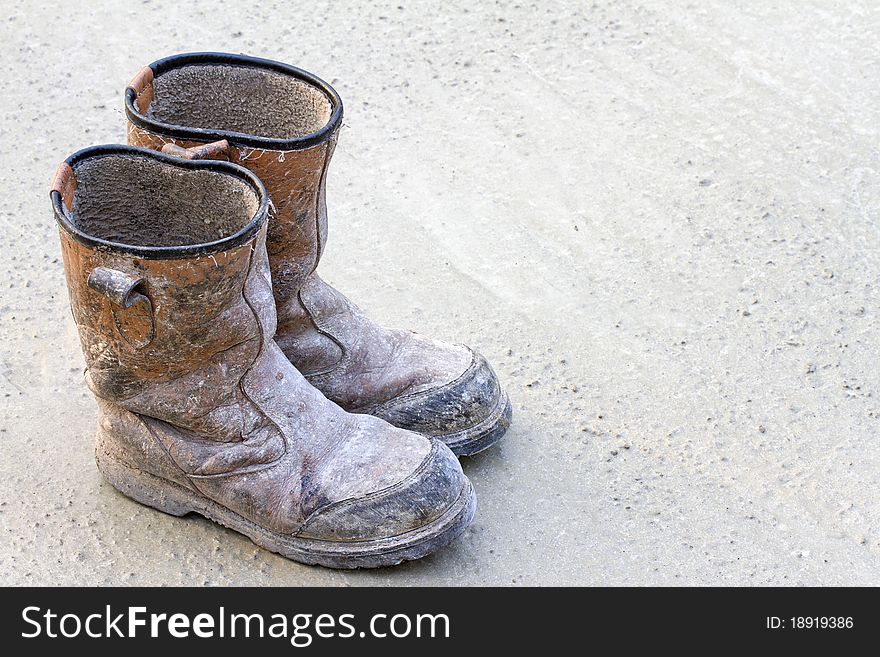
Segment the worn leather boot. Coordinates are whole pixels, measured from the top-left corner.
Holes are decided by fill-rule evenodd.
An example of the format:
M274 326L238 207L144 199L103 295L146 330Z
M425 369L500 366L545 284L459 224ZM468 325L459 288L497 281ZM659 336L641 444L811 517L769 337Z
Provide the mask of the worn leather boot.
M213 53L197 53L170 57L146 66L132 81L126 91L129 143L190 157L224 157L248 168L263 180L279 213L270 224L267 243L278 315L277 342L285 354L316 388L348 411L376 415L398 426L441 439L458 455L471 455L490 446L504 434L511 421L511 406L487 360L469 348L432 340L408 331L387 329L376 324L315 272L326 240L327 224L324 183L343 114L341 99L329 85L307 72L276 62L242 56Z
M225 161L194 162L128 146L102 146L79 151L58 168L51 195L60 234L72 310L87 364L86 382L98 399L100 416L96 453L99 468L111 484L133 499L179 517L193 511L242 533L261 546L301 562L341 568L386 566L429 554L462 533L473 517L476 497L455 456L442 442L394 427L377 417L349 414L323 396L298 373L272 339L277 324L264 239L270 207L264 187L253 173Z

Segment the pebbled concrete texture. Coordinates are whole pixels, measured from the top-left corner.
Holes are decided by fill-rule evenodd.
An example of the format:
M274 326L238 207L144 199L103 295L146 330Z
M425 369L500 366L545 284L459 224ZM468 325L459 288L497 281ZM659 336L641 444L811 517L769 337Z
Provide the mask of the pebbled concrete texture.
M877 358L880 261L880 7L874 2L659 2L421 3L399 0L384 5L312 2L212 3L149 2L7 3L0 24L0 251L0 579L4 584L507 585L767 585L880 584L880 371ZM124 141L123 86L141 66L168 53L218 49L279 59L311 70L335 85L346 103L346 118L329 181L330 241L319 272L378 320L476 347L493 362L515 405L515 425L498 448L464 462L480 496L477 521L462 539L436 556L392 570L341 573L294 564L198 517L172 518L130 502L101 480L92 458L95 404L82 382L82 357L70 315L47 189L56 164L78 147Z

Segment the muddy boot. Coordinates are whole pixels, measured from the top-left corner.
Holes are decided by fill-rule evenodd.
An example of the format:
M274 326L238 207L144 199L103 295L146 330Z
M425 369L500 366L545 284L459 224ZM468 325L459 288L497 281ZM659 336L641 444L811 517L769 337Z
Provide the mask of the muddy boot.
M98 466L109 482L133 499L179 517L193 511L244 534L260 546L301 562L341 568L386 566L429 554L459 535L473 519L475 495L452 452L443 443L395 427L373 416L349 414L328 400L299 374L272 339L277 324L264 239L270 205L260 179L241 167L218 161L193 162L129 146L102 146L79 151L60 166L50 193L59 227L71 305L87 364L86 382L99 401Z
M373 414L395 425L441 439L458 455L475 454L496 442L509 427L511 406L487 360L470 349L425 338L409 331L386 329L371 321L343 295L321 279L315 271L326 241L325 177L342 119L342 101L331 87L313 75L281 63L235 55L200 53L165 58L141 70L126 90L129 143L190 157L222 157L224 145L229 159L248 168L263 180L278 211L269 228L267 243L278 315L276 341L290 361L326 396L351 412Z

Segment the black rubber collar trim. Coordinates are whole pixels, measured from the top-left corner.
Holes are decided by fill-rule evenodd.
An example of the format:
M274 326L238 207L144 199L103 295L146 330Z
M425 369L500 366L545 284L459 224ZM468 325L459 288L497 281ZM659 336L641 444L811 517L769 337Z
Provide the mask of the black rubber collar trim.
M144 148L121 145L100 145L83 149L68 157L65 161L75 171L77 164L89 159L113 155L124 155L152 159L178 168L207 170L233 176L242 180L253 188L259 199L259 207L250 222L239 231L227 237L212 242L177 246L145 246L124 244L101 239L82 231L73 224L59 192L55 190L51 191L50 196L56 219L60 227L78 242L88 247L146 259L177 259L208 255L228 250L242 245L253 239L268 220L270 207L268 193L259 178L243 167L225 161L205 160L187 160Z
M213 130L209 128L195 128L161 122L140 113L135 104L136 94L132 87L127 87L125 93L125 109L129 121L137 127L162 135L187 140L210 142L226 139L232 145L256 148L267 150L287 151L302 150L327 141L336 131L341 124L343 113L343 105L340 96L329 84L316 76L303 70L277 61L236 54L209 52L199 52L169 56L149 64L155 78L170 70L190 65L211 64L264 68L294 77L322 91L331 102L332 112L329 121L318 131L295 139L276 139L223 130Z

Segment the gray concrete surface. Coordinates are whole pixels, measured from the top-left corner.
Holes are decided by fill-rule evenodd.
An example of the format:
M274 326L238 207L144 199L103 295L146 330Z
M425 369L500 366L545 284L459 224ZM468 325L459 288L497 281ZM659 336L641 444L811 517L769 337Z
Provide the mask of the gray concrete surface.
M0 22L0 228L0 577L5 584L230 584L407 585L634 584L880 584L880 391L878 301L880 274L880 5L875 2L734 2L420 3L398 0L387 5L279 1L217 8L210 3L151 0L137 3L5 2ZM464 463L480 495L477 520L461 541L433 558L386 571L343 573L301 566L257 548L246 539L198 518L175 519L136 505L103 483L92 461L95 404L82 382L82 358L69 312L47 189L56 164L79 147L125 139L121 89L139 67L167 53L205 49L245 52L297 64L333 82L346 101L347 117L329 182L330 240L320 272L378 320L478 347L495 364L517 408L515 424L501 447Z

